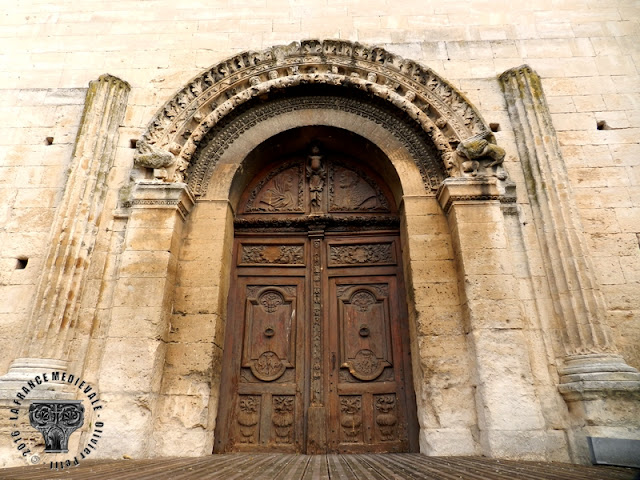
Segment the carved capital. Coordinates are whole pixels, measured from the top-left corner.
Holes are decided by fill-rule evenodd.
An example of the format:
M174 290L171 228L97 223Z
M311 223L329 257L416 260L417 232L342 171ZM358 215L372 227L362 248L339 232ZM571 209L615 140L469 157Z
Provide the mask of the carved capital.
M154 181L144 181L136 183L132 193L132 197L130 201L126 203L122 206L137 209L146 209L150 208L157 209L175 209L181 217L183 221L196 203L187 185L183 183L169 183Z
M495 177L458 177L456 178L448 178L442 183L436 194L436 198L445 212L448 213L452 206L457 203L472 203L492 201L510 201L514 199L512 191L512 184L498 181Z

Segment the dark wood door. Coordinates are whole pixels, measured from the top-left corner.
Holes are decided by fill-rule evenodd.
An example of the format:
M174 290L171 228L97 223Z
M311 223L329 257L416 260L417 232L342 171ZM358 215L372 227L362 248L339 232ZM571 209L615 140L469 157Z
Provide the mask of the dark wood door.
M236 240L236 271L230 294L226 344L222 384L219 422L226 422L223 431L225 450L236 451L256 451L263 450L300 452L304 450L304 385L306 370L305 353L305 323L308 292L304 257L305 243L268 239Z
M328 344L328 404L329 408L328 449L334 452L405 452L411 450L410 437L415 433L411 431L410 420L415 414L411 392L406 391L410 376L409 350L406 311L402 297L402 284L397 265L397 237L377 236L364 239L358 238L342 238L328 243L329 259L327 271L329 311L325 319Z
M396 452L417 451L417 422L411 377L408 326L402 274L400 243L393 201L370 172L358 171L344 156L332 163L314 150L306 161L288 158L267 168L247 190L237 216L219 407L214 451L282 451L308 453L343 452Z

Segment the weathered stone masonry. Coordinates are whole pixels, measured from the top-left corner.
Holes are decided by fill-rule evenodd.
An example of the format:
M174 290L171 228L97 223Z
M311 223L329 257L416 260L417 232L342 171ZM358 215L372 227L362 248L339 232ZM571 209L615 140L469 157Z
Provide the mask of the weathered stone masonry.
M538 75L525 65L500 76L513 136L513 145L498 146L489 126L462 93L430 69L380 48L350 42L313 40L233 56L194 78L157 112L137 142L134 166L117 199L107 193L115 146L129 88L125 82L107 75L90 86L67 185L50 232L52 241L39 282L24 346L0 384L5 399L17 383L42 368L80 369L99 381L108 424L121 426L107 433L99 453L104 456L204 455L211 452L215 425L225 322L234 210L252 167L245 160L252 151L273 136L298 126L320 125L347 130L370 141L384 152L391 190L402 209L402 236L421 450L424 454L467 455L586 462L586 436L638 438L640 375L618 354L607 324L602 294L594 275L565 166ZM91 260L97 244L102 247L99 264ZM102 273L87 276L92 264ZM106 234L99 225L113 225Z

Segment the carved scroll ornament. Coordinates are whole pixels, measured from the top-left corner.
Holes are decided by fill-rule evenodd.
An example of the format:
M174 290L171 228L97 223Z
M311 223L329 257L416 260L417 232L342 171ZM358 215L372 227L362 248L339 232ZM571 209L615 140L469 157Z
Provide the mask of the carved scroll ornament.
M52 401L44 401L34 402L30 405L29 412L30 425L42 433L45 443L45 452L50 453L64 453L68 452L68 443L70 435L84 424L84 407L81 401L74 400L62 401L50 400Z
M205 136L219 121L244 103L256 97L303 84L325 84L362 90L392 105L418 124L430 137L450 176L461 176L460 156L455 153L455 146L474 135L482 135L489 139L492 135L477 111L460 92L430 69L382 49L342 40L310 40L285 46L276 46L260 52L244 52L213 66L192 80L159 110L147 127L138 146L138 157L144 157L147 146L152 146L155 152L162 150L176 155L176 161L167 171L166 181L184 181L189 163Z

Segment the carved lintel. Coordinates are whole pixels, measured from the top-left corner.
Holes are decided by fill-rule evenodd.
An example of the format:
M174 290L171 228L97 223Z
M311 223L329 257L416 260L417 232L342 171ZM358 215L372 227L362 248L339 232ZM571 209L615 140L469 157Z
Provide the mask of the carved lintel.
M236 229L250 230L260 231L274 229L279 229L297 231L301 231L314 230L317 225L321 225L322 229L339 230L346 228L368 229L391 228L397 228L399 225L399 219L395 216L358 216L342 217L334 215L317 215L313 216L302 216L283 218L238 218L233 222Z

